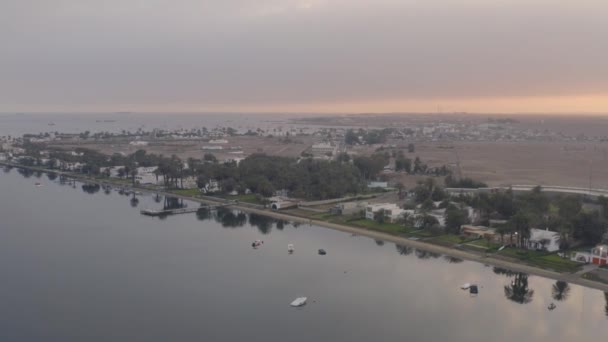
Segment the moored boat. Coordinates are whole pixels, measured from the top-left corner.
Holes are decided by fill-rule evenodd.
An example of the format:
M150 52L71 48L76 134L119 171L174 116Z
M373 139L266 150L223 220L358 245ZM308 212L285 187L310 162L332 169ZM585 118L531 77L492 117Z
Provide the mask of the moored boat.
M299 307L305 305L307 300L307 297L299 297L292 301L290 305L293 307Z

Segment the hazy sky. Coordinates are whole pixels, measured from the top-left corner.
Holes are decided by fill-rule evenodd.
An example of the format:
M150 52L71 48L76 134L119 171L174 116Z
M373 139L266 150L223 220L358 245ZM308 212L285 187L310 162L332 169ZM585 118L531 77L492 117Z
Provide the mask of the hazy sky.
M357 112L410 111L503 111L608 112L608 0L170 0L1 0L0 8L0 111L216 111L334 111Z

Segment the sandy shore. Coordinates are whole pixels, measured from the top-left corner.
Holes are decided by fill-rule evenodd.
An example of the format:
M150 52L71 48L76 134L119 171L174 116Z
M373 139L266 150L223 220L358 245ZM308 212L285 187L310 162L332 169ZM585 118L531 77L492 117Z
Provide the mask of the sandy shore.
M364 236L375 239L398 244L458 258L529 274L567 282L608 292L608 284L593 281L582 278L578 274L560 273L511 261L507 261L490 256L486 256L470 252L410 239L381 232L317 220L313 220L266 209L258 209L237 203L229 206L245 212L258 214L287 221L292 221L324 227L352 234ZM88 178L83 175L76 175L60 171L29 168L33 170L61 174L79 180L105 185L118 186L144 192L176 197L195 202L209 204L227 203L220 199L216 200L204 199L175 194L170 192L160 191L108 181L102 181ZM1 162L0 165L6 165L16 167L24 167Z

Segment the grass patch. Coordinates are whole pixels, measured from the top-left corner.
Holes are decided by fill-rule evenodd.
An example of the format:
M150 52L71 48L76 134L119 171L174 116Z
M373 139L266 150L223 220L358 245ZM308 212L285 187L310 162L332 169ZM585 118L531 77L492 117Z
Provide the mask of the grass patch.
M171 192L179 195L186 196L195 197L200 194L200 190L195 188L193 189L180 189L172 190Z
M408 229L402 225L391 223L380 223L374 220L362 219L357 220L353 220L348 222L348 224L357 227L371 229L386 232L393 234L407 233Z
M524 261L530 265L553 270L559 272L575 272L581 268L581 264L566 258L561 257L555 253L551 253L542 251L517 249L518 248L506 248L498 254L509 256Z
M230 195L224 196L225 199L254 204L258 204L260 205L264 204L260 200L256 194L244 194L240 195Z

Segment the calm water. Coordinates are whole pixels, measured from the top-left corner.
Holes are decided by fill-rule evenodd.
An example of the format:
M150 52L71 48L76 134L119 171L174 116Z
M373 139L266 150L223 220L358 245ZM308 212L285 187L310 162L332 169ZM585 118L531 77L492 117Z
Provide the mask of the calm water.
M526 280L526 275L497 274L494 268L471 262L465 262L313 226L276 223L261 217L221 213L208 219L204 215L188 214L160 219L140 216L139 208L162 208L165 199L141 195L135 209L129 196L70 185L49 180L46 175L24 177L15 170L4 172L0 170L0 341L429 341L591 341L608 335L605 295L599 291L571 285L563 302L552 299L552 280L530 275L527 286L506 297L505 285ZM474 298L457 287L464 282L476 282L481 286L479 296ZM299 295L309 296L309 304L298 310L288 304ZM261 248L254 250L249 246L254 239L265 240ZM295 254L287 255L287 243L295 244ZM316 255L317 248L326 248L327 256ZM547 307L553 300L558 308L548 312ZM44 187L34 187L35 182L42 182Z
M242 132L252 129L260 128L267 129L281 126L286 127L290 118L305 116L307 114L263 114L241 113L224 113L218 114L208 113L78 113L0 113L0 136L8 135L17 136L27 133L37 134L47 132L80 133L86 130L93 132L119 132L123 130L135 132L140 128L144 130L151 130L155 128L169 130L198 128L205 127L209 128L230 126Z

